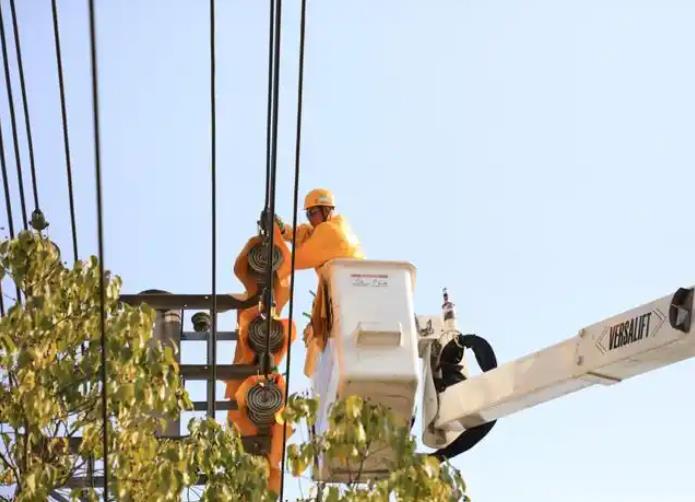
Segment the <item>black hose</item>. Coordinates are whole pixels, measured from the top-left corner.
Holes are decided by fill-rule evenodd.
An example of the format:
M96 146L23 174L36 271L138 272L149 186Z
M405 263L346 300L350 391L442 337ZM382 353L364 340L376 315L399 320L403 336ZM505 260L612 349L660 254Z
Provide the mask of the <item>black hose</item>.
M461 359L464 348L471 349L481 370L487 372L497 367L497 360L492 346L482 337L471 334L461 335L449 342L442 350L442 359L446 359L443 364L456 366ZM454 457L469 450L479 443L492 429L497 421L495 420L463 431L454 441L445 447L431 454L443 461ZM452 376L453 372L448 374L442 390L465 379L463 375L458 372L459 378ZM446 357L447 353L453 355L453 359Z

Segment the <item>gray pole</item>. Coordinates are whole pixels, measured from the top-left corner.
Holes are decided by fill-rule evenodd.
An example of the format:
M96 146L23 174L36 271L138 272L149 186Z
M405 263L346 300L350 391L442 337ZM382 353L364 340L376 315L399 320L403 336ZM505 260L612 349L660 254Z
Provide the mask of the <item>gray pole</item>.
M213 327L216 322L216 312L211 313L211 323L207 347L207 363L209 368L217 364L216 357L216 338L213 334ZM211 375L207 382L207 416L215 419L216 381Z
M175 347L175 360L180 364L180 355L181 341L180 337L182 324L181 313L179 310L157 310L156 315L153 334L153 339L158 341L164 346L171 346ZM180 418L168 421L165 429L158 434L161 436L180 436ZM154 290L147 290L140 294L155 293L168 293L164 291Z

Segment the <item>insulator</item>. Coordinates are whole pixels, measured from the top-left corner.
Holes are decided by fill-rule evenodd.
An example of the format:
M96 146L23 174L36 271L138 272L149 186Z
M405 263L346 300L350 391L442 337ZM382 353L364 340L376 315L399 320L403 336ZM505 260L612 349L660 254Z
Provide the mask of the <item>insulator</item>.
M252 247L248 254L248 261L249 265L253 271L264 276L267 272L268 260L268 244L266 240ZM272 270L275 271L281 266L283 259L280 249L276 246L273 246L272 261Z
M454 303L450 302L448 292L445 287L443 291L443 296L444 302L442 306L443 318L445 320L452 320L456 318L456 314L455 307Z
M37 208L32 212L31 223L32 228L37 231L42 231L46 229L49 225L44 216L41 210ZM54 243L54 247L58 248L57 247Z
M193 324L194 330L197 333L210 331L211 327L211 316L206 312L198 312L192 316L191 320Z
M283 402L283 395L279 387L271 380L266 382L257 382L248 392L246 400L248 409L248 417L255 424L261 426L267 426L274 422L274 415L281 409Z
M282 347L284 339L284 335L282 323L275 319L271 319L270 338L267 340L268 320L264 317L259 315L250 322L248 330L248 336L249 344L254 351L258 354L266 352L266 343L269 343L269 349L271 353L275 353Z

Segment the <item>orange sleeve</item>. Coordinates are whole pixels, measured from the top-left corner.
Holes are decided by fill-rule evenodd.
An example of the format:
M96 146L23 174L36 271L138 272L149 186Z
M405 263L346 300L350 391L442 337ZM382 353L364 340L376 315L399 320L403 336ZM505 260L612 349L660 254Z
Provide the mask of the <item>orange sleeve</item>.
M327 223L323 223L314 228L312 234L304 243L297 247L295 254L295 265L296 269L303 269L316 268L331 259L337 257L340 253L341 246L343 239L335 227Z
M302 224L297 227L296 236L296 246L300 246L312 235L313 227L309 224ZM285 241L291 242L293 237L293 227L289 225L285 225L282 235Z

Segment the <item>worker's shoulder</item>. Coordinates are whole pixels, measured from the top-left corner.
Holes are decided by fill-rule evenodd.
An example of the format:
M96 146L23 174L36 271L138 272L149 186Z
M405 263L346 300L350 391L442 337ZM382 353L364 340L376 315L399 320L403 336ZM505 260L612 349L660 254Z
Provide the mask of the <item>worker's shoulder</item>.
M322 233L343 234L350 231L350 227L345 218L341 215L334 215L330 220L323 222L316 226L315 231Z
M331 223L334 227L339 228L349 228L350 226L346 218L342 215L338 214L339 215L335 215L326 223Z

